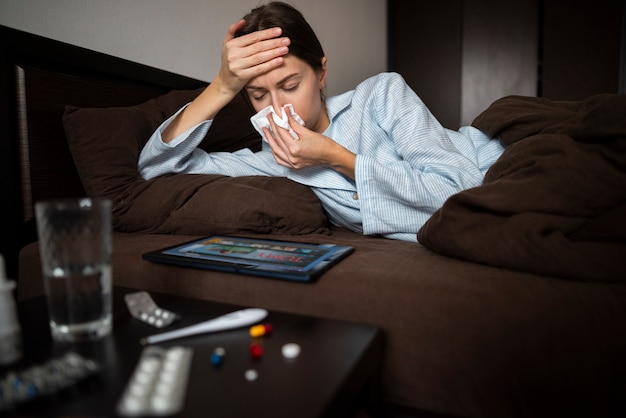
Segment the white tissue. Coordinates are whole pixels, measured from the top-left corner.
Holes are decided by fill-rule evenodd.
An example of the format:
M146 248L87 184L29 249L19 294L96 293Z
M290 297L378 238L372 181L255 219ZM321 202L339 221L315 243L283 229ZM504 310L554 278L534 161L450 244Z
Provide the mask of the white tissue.
M266 116L271 112L273 112L273 118L276 125L288 130L294 139L298 138L297 134L290 127L288 123L288 116L287 111L291 112L290 113L297 122L304 126L305 124L301 118L294 110L292 104L285 104L282 108L282 117L279 117L274 111L273 106L267 106L249 119L255 128L261 135L266 142L268 141L262 129L265 127L271 131L270 123Z

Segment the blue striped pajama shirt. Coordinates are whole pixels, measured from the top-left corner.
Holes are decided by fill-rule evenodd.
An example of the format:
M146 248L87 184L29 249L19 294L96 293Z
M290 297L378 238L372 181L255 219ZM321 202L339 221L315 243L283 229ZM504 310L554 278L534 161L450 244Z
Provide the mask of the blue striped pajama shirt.
M222 174L232 176L266 175L286 177L294 181L310 186L319 198L331 222L366 235L382 235L389 238L416 241L416 233L429 217L452 195L462 190L480 185L487 170L505 150L498 140L493 140L474 127L463 127L457 131L443 128L417 95L413 92L400 75L393 73L383 73L363 81L354 90L326 99L326 106L331 123L324 134L356 154L355 181L328 167L314 167L298 170L286 168L276 163L269 147L264 141L262 151L254 153L247 148L233 153L207 153L197 148L213 121L204 121L166 144L161 139L161 133L175 115L164 122L154 133L142 151L138 163L140 173L146 180L170 173Z

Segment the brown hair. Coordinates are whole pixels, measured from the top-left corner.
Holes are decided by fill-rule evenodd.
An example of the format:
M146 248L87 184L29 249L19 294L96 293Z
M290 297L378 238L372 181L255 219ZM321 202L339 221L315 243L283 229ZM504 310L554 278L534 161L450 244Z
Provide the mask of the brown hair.
M254 9L243 18L246 22L244 26L235 33L235 37L241 36L261 30L277 27L282 28L282 36L290 38L289 53L307 62L315 71L322 69L322 60L325 55L322 47L315 33L302 14L292 6L283 2L271 2Z

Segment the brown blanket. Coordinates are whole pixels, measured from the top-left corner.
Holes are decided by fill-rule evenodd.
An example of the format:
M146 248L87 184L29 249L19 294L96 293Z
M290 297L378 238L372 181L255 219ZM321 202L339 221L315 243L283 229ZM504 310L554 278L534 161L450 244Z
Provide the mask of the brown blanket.
M473 121L473 125L505 144L507 149L486 175L483 185L454 195L429 220L418 233L418 240L431 250L453 257L500 267L556 277L592 281L626 281L626 95L599 95L577 102L560 102L531 97L512 96L499 99Z

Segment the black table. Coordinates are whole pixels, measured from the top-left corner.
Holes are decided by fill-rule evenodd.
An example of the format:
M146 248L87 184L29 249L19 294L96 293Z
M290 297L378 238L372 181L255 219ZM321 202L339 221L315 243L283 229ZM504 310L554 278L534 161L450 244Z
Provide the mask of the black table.
M379 378L383 345L382 333L375 327L344 322L276 312L271 312L265 321L273 324L273 332L260 340L265 352L260 359L252 359L249 350L251 340L248 327L217 333L188 337L158 344L162 347L182 346L194 349L185 403L181 416L254 417L290 417L349 416L360 408L376 408L378 404ZM124 302L123 295L137 290L122 288L114 288L114 326L112 334L99 341L79 344L55 343L50 338L45 301L42 297L18 303L18 314L23 327L24 358L9 368L17 371L71 351L98 362L102 367L101 371L78 384L55 394L22 404L7 416L65 415L115 416L118 402L144 348L139 342L140 338L163 331L132 318ZM170 330L200 322L242 308L237 306L178 297L156 293L150 293L158 305L181 315L182 319L164 330ZM301 345L302 351L296 359L289 360L282 357L281 346L292 342ZM216 347L223 347L226 351L223 364L217 368L211 364L210 357ZM252 382L243 376L247 369L257 370L258 378ZM0 368L0 378L9 370Z

